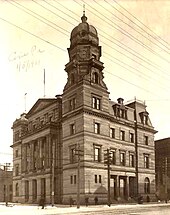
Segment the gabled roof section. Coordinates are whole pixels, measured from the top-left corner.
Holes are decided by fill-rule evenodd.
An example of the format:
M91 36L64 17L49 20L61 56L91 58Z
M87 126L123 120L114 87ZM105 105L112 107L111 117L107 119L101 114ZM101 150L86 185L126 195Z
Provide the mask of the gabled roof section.
M26 116L27 118L36 113L48 107L52 104L56 102L58 100L55 98L41 98L37 100L37 101L29 111Z

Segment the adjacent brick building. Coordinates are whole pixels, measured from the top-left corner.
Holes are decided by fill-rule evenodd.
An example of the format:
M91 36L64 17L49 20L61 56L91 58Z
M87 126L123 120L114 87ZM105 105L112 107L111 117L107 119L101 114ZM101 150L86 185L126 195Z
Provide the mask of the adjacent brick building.
M41 198L45 198L47 203L69 203L71 197L75 202L78 198L81 204L85 203L85 198L88 197L90 203L94 203L94 198L97 197L99 203L107 203L107 198L108 186L107 167L104 163L104 155L107 149L110 154L110 190L111 202L124 201L128 201L130 197L135 199L139 194L145 197L149 195L150 199L154 199L155 191L155 166L154 137L155 131L150 120L145 104L135 100L126 104L121 97L116 102L109 100L109 93L104 80L103 64L100 59L102 53L97 31L93 26L87 23L87 18L84 13L81 19L83 21L71 31L70 48L68 48L69 60L65 67L67 74L67 81L62 94L52 99L44 98L38 100L27 114L23 115L13 123L14 143L13 141L14 161L14 172L13 179L14 201L33 203L31 202L38 202Z
M13 201L13 197L12 182L13 184L12 180L13 176L12 178L12 170L10 170L11 168L9 169L7 165L2 165L0 168L0 202L11 202Z
M159 199L162 200L170 199L170 138L166 138L155 141L155 161L156 179L156 192Z

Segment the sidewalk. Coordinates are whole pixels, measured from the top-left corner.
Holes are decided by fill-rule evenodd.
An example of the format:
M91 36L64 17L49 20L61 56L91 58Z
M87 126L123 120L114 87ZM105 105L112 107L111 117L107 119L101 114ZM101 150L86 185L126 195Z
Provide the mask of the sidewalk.
M13 215L17 214L17 215L21 214L28 215L38 215L61 214L77 213L78 214L80 212L89 212L106 210L121 209L125 208L125 209L137 207L152 207L153 205L156 206L160 207L161 206L163 207L168 205L169 207L170 205L170 203L158 203L130 204L118 204L120 205L114 204L110 206L112 207L110 207L106 205L91 205L87 207L85 206L80 206L79 210L75 205L71 207L64 205L56 205L52 207L50 205L45 207L45 209L41 209L41 207L36 206L17 204L13 204L11 202L7 208L5 205L0 204L0 214L5 215L9 215L13 214Z

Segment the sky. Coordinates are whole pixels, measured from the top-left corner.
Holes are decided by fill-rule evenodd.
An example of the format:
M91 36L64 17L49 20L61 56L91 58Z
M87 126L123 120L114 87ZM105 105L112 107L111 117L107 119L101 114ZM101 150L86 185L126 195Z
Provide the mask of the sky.
M37 100L44 97L50 98L63 93L63 89L67 79L66 73L64 69L69 60L67 49L70 45L70 34L74 27L80 23L83 12L83 4L85 4L85 11L88 23L96 28L98 33L100 46L102 46L102 55L101 60L104 64L104 80L110 93L110 99L116 102L119 97L124 98L124 103L136 99L145 103L154 128L158 131L155 136L155 140L169 137L170 105L170 75L169 71L170 67L170 0L160 0L56 0L0 0L0 38L1 42L0 55L1 60L0 63L1 74L0 83L0 91L1 103L0 110L1 120L0 129L1 133L0 150L0 163L12 162L12 151L11 146L13 141L12 126L13 122L24 112L28 112ZM45 71L45 89L44 86L44 69Z

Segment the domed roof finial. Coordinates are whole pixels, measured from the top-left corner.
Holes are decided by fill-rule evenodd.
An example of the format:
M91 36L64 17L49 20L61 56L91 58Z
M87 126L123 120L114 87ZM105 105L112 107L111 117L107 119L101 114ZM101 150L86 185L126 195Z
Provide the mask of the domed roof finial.
M83 4L83 16L81 18L82 22L86 22L87 21L87 17L85 15L85 4Z

